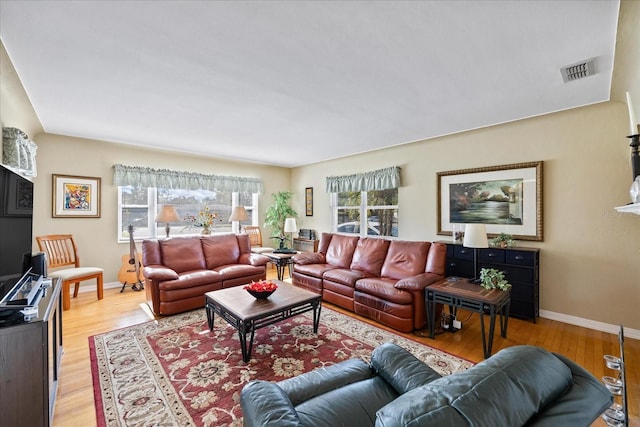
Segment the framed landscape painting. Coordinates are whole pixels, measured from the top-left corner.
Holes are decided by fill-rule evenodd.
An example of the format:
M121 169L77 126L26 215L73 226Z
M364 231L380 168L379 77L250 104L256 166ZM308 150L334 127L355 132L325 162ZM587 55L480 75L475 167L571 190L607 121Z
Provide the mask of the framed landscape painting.
M458 229L469 223L485 223L489 239L503 232L513 235L514 239L543 241L542 194L542 175L543 161L443 172L437 173L438 189L438 235L451 235L454 228Z
M100 217L100 178L77 176L59 175L53 174L53 217L92 217L96 218Z

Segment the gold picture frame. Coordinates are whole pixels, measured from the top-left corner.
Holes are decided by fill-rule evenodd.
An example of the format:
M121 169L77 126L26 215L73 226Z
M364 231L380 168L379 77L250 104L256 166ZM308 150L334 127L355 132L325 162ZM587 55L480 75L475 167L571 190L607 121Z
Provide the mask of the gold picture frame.
M76 176L68 175L52 174L52 217L57 218L100 218L101 191L101 178L97 177Z
M305 190L305 208L306 216L313 216L313 187L306 187Z
M543 161L442 172L437 173L438 192L437 233L441 235L451 235L455 224L459 227L469 223L482 223L486 225L488 237L492 238L501 233L511 234L517 240L543 241Z

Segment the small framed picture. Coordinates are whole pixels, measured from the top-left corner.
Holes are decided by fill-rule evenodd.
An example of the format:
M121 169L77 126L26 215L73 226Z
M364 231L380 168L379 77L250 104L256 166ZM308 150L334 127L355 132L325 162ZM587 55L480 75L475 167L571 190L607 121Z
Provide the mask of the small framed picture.
M100 204L101 200L100 193L101 178L97 177L92 177L74 176L53 174L53 191L52 216L57 218L64 217L75 217L96 218L100 218Z
M306 187L305 190L305 200L306 216L313 216L313 187Z

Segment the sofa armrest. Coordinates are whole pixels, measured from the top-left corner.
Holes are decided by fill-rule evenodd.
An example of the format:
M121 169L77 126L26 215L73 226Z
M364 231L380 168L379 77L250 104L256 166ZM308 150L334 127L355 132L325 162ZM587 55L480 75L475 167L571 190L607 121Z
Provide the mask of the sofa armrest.
M444 278L441 275L432 273L423 273L418 275L406 278L400 280L395 284L395 288L400 289L413 291L417 291L424 290L428 286Z
M262 266L268 263L270 259L266 256L255 253L244 253L240 255L239 262L241 264L249 264L253 266Z
M246 427L276 425L280 427L300 427L301 423L291 402L284 391L277 385L268 381L256 380L245 385L241 391L240 402L243 415L243 425Z
M441 377L442 376L405 349L393 343L386 343L374 349L372 354L371 365L399 394L403 394L413 389L428 383Z
M527 422L526 426L547 427L562 425L591 425L613 402L613 396L599 380L583 368L571 360L559 354L552 353L571 369L572 378L572 385L567 392L542 410Z
M295 264L305 265L310 264L325 264L326 260L324 254L317 252L313 253L299 253L293 256L292 259Z
M172 280L178 279L180 275L173 270L167 267L160 265L153 265L149 266L145 266L143 269L143 274L146 279L159 281Z
M278 384L290 399L292 404L296 406L314 397L325 393L375 376L374 370L366 363L360 359L350 359L329 366L316 369L291 378L280 381Z

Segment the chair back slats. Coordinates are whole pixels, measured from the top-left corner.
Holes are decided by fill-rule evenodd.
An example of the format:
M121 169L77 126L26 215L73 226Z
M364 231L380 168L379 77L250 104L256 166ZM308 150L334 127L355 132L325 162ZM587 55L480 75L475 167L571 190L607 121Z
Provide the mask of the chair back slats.
M262 237L261 233L260 228L259 226L244 226L245 232L249 235L250 243L252 247L258 247L262 246Z
M40 251L45 252L48 268L54 268L68 266L80 267L77 251L77 247L73 236L69 234L60 234L56 235L37 236L36 238Z

